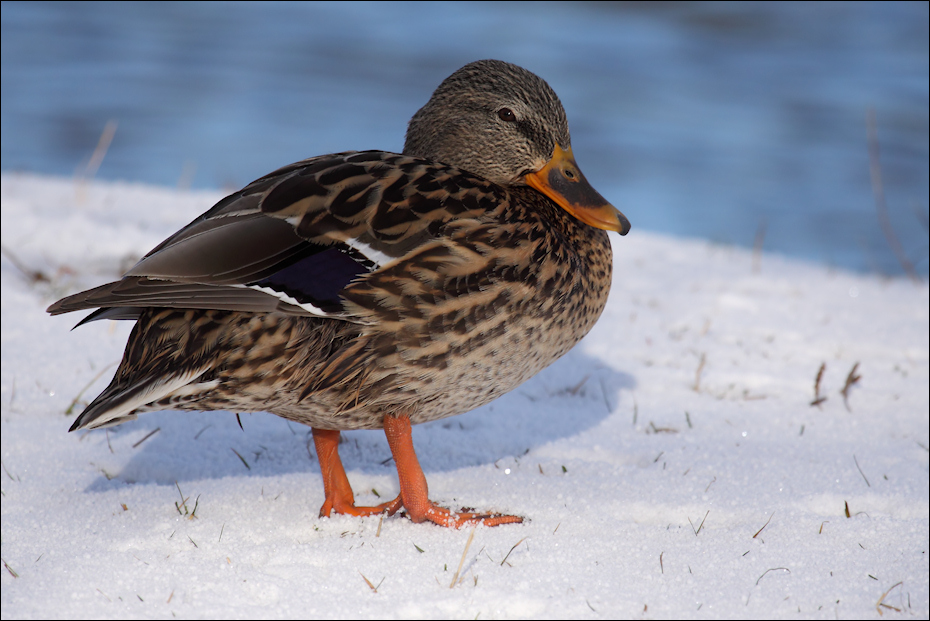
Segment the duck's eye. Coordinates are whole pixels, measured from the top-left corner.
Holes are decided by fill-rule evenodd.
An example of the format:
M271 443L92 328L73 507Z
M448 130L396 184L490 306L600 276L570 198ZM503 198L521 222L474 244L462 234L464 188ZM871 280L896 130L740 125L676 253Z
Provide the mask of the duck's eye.
M516 117L514 113L511 109L505 107L499 110L498 115L500 119L506 122L516 122Z

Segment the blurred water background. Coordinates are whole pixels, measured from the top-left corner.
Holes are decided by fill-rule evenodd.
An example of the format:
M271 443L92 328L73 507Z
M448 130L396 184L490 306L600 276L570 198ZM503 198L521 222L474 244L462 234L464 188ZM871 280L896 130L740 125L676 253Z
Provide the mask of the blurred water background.
M158 3L2 2L2 170L82 175L107 125L117 130L95 177L186 187L235 189L280 166L312 155L355 149L402 150L406 122L445 77L467 62L495 57L521 65L546 79L559 95L568 113L576 156L590 182L630 218L632 227L750 247L761 241L764 249L849 269L895 275L904 273L878 221L866 136L867 109L874 109L889 222L918 273L928 274L928 117L930 113L928 3L476 3Z

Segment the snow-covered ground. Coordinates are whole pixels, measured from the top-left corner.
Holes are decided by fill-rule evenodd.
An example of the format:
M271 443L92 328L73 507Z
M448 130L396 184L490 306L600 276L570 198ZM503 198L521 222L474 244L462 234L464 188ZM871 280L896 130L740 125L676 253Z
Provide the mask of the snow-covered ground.
M116 278L146 251L209 207L221 194L4 173L2 180L2 618L93 617L389 617L398 618L629 617L928 618L930 338L927 284L855 274L727 247L634 231L625 238L614 237L615 278L608 308L591 334L564 358L507 396L474 412L414 428L414 441L436 502L513 512L529 518L523 525L455 531L395 518L317 518L324 491L307 429L266 414L242 415L243 432L232 413L152 413L108 432L66 433L77 412L108 382L131 327L128 322L97 322L70 332L80 315L48 317L45 306L66 294ZM387 443L379 432L346 432L341 454L360 503L372 504L398 493ZM822 402L812 406L819 367ZM851 374L861 377L841 395Z

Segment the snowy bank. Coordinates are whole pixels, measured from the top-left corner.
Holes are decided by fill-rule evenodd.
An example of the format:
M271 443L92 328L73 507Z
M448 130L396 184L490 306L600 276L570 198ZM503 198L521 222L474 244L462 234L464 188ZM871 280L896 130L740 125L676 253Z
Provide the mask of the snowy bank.
M45 306L66 294L115 279L144 253L213 204L222 194L190 191L4 173L2 181L2 618L87 617L375 617L402 618L627 617L928 618L930 335L927 285L855 274L699 241L666 237L637 230L614 241L615 278L608 308L591 334L567 356L513 392L474 412L414 428L414 441L436 502L493 508L529 517L524 525L475 529L455 586L450 587L471 533L412 523L404 518L318 518L324 492L308 429L267 414L242 415L243 432L230 413L152 413L108 432L66 433L76 414L109 380L132 325L127 322L97 322L70 332L80 315L48 317ZM373 504L398 492L387 443L379 432L344 433L343 460L361 504ZM824 364L817 395L826 399L815 406L815 379Z

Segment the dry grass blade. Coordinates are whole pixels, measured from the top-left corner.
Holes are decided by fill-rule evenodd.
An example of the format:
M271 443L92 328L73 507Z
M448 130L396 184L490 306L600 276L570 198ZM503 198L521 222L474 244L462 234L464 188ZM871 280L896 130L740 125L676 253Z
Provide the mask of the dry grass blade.
M773 512L768 519L764 525L753 535L753 539L757 538L760 533L766 528L771 521L771 520L774 515L774 510Z
M696 392L700 392L700 385L702 372L706 362L706 354L702 353L695 375L695 381L692 389Z
M188 519L193 520L198 517L196 514L197 510L199 506L199 501L200 495L198 495L198 496L195 500L195 505Z
M359 572L360 575L368 586L374 593L378 593L378 586L379 588L382 582L383 584L383 578L381 583L376 587L369 579Z
M451 583L449 588L452 589L457 584L459 575L463 566L469 549L474 537L475 531L475 527L471 531L464 550L457 569L454 575Z
M900 581L894 585L884 592L879 599L876 604L876 609L880 616L884 615L881 609L882 607L901 612L901 609L895 607L884 603L885 597L894 589L899 586L903 584L903 581Z
M848 404L848 398L851 387L857 383L861 378L861 376L856 374L859 364L858 360L853 366L848 375L843 388L840 392L842 394L847 411L851 411Z
M704 519L703 517L702 521L697 529L695 531L693 524L690 519L690 517L688 517L689 524L690 524L695 535L696 536L698 535L704 524L708 515L709 515L709 509L705 514Z
M92 155L85 169L83 177L88 178L93 178L103 161L117 129L118 125L116 120L111 119L107 121Z
M239 458L248 470L251 470L251 468L247 461L233 448L231 448L232 452Z
M879 145L876 124L876 116L874 108L869 108L867 116L868 149L870 164L870 177L879 221L886 240L908 277L918 285L920 280L913 265L906 255L903 248L894 231L889 218L883 189L882 172L879 160Z
M176 488L178 489L181 500L180 505L178 502L174 502L179 515L189 514L189 510L186 505L186 502L188 498L184 497L182 492L180 489L179 484L176 480ZM180 510L183 506L184 511Z
M709 509L705 514L705 515L695 534L697 536L701 529L702 529L707 517L709 514Z
M14 477L9 471L5 465L5 464L0 461L0 465L2 465L2 468L4 472L11 481L17 481L21 480L17 477Z
M763 577L772 571L778 571L780 570L788 572L789 574L791 573L789 569L785 567L777 567L775 568L771 568L766 570L757 580L755 584L757 586Z
M671 434L678 433L678 429L671 427L658 427L650 420L649 427L646 431L646 433L651 433L655 434L662 433L669 433Z
M820 389L821 383L826 366L825 362L821 364L816 376L814 387L815 398L809 405L819 407L823 402L827 400L827 396L820 396Z
M192 512L186 504L189 497L184 497L180 489L178 482L176 480L176 486L179 492L181 499L179 504L176 500L174 504L179 515L187 515L190 520L197 518L196 513L199 506L199 494L195 501L195 505ZM222 535L222 530L221 532L220 538Z
M861 476L862 476L866 483L868 487L872 487L871 486L869 482L861 468L855 455L853 455L854 459L854 461Z
M4 560L2 560L4 566L13 578L18 578L20 577L18 573Z
M144 436L144 437L134 444L133 443L132 448L136 448L148 439L159 432L160 432L160 427L158 427Z
M501 562L500 565L503 566L505 562L506 562L510 555L515 549L517 547L524 541L526 540L526 537L524 537L515 544L510 550Z

